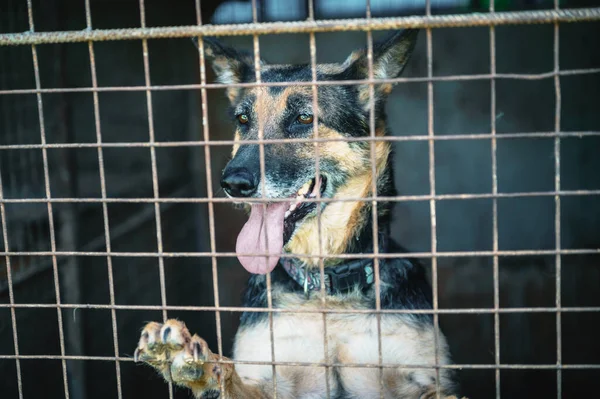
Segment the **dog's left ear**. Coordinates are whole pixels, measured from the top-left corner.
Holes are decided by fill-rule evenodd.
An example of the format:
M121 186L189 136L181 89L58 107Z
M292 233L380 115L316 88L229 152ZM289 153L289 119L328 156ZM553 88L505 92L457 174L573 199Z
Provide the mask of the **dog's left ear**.
M373 44L373 61L372 63L374 79L384 79L395 78L400 76L414 49L416 42L418 33L418 29L406 29L393 35L382 41ZM367 54L367 49L362 49L352 53L343 64L353 79L369 79L369 68ZM376 99L382 99L390 93L393 85L390 83L384 83L374 85ZM369 100L368 85L364 85L359 88L361 101L367 104Z

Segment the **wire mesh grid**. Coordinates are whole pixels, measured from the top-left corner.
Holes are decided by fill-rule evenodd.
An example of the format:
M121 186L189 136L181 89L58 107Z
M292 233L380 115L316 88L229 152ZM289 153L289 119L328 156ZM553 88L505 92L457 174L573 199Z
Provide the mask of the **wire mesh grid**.
M495 397L501 398L500 371L513 369L556 370L556 396L562 398L562 370L600 369L600 364L563 364L561 330L563 314L577 312L600 312L600 307L563 307L561 299L561 260L563 255L600 254L599 248L569 249L561 247L561 197L600 195L600 190L565 190L561 188L561 138L600 136L598 131L561 132L561 76L600 74L600 68L563 70L559 64L559 23L600 20L600 8L561 10L556 0L552 11L496 12L492 1L487 14L457 15L432 15L429 0L423 17L373 18L368 0L365 18L348 21L315 21L313 1L308 2L309 16L307 21L291 23L258 23L256 0L252 0L253 22L249 24L217 26L203 24L199 0L195 1L197 26L154 28L146 27L146 8L144 0L139 1L141 27L132 29L99 30L93 28L90 1L85 0L86 29L82 31L56 32L35 32L32 0L27 1L29 31L25 33L0 34L0 45L31 45L35 83L35 89L1 89L0 96L28 94L36 95L40 137L40 144L27 144L20 136L8 144L0 144L0 151L17 150L40 150L43 176L35 176L44 188L43 198L7 197L3 189L8 183L0 179L0 213L6 269L6 284L9 294L9 303L0 305L10 310L15 355L0 355L0 359L13 359L16 363L19 397L23 398L21 360L52 359L61 361L65 398L77 396L70 394L67 360L104 361L115 363L118 399L124 397L121 386L121 364L134 359L120 356L116 310L160 310L165 321L169 311L182 310L215 313L219 363L272 365L274 384L273 396L277 397L276 366L323 366L329 374L332 367L353 367L376 368L380 369L380 384L383 389L382 371L386 368L434 368L438 374L441 369L487 369L495 372ZM315 113L318 108L317 87L327 85L369 84L369 137L335 139L319 137L317 114L314 119L314 139L265 139L259 125L259 138L245 143L260 145L261 184L265 182L264 144L313 143L316 153L316 174L319 175L319 143L336 141L369 143L372 173L376 175L375 146L376 142L428 142L429 195L378 196L373 178L370 197L335 199L318 196L310 202L364 201L372 204L374 254L333 255L339 259L373 258L375 271L375 291L379 293L379 260L399 255L378 252L377 201L409 202L428 201L430 211L431 251L411 253L411 257L431 259L433 308L429 310L399 310L381 309L380 294L376 295L376 310L339 310L325 308L324 257L322 243L318 254L280 254L284 257L310 257L319 259L323 310L279 309L272 306L270 274L267 274L268 307L264 309L220 305L217 260L223 257L235 257L237 253L217 251L214 204L231 203L231 199L215 197L212 187L211 147L235 145L235 140L212 140L209 128L207 90L218 89L286 86L290 84L311 86ZM326 315L338 313L376 314L378 322L378 362L373 364L333 363L327 356L327 333L323 338L325 342L325 362L279 362L275 357L273 326L273 316L282 313L322 313L324 328L327 332ZM233 84L207 83L204 47L200 39L200 84L152 85L148 41L154 38L252 34L256 82ZM522 80L553 79L555 92L555 119L553 131L496 134L496 83L499 79ZM554 191L500 193L498 189L497 144L500 140L534 137L554 139ZM490 193L470 194L440 194L436 193L435 148L436 142L448 140L489 140L491 144L492 189ZM472 134L436 135L434 123L434 82L467 80L490 81L490 134ZM555 249L500 250L498 243L498 199L548 196L554 199L555 225ZM437 244L436 205L440 200L492 199L493 208L493 249L489 251L439 251ZM504 74L496 72L496 25L545 23L554 25L553 70L538 74ZM546 254L555 258L555 306L506 308L500 307L499 258ZM556 315L556 364L502 364L500 357L500 314L548 313ZM443 309L439 307L438 288L438 258L491 257L493 261L493 308ZM375 135L374 85L384 83L405 83L418 82L427 84L427 135L379 137ZM443 314L489 314L494 316L494 364L440 364L438 357L439 316ZM443 27L467 27L489 26L490 74L433 76L432 29ZM433 314L436 358L435 365L392 365L382 363L381 314ZM422 78L375 79L373 75L373 30L425 27L427 46L427 76ZM363 30L367 34L368 79L329 82L316 80L316 32ZM309 32L312 81L276 83L261 81L259 34ZM44 94L88 92L93 95L95 143L47 143L44 114ZM154 127L152 97L154 93L168 90L201 90L202 140L157 142ZM101 198L57 197L52 195L48 150L88 148L97 150L101 189ZM207 198L165 197L160 195L156 152L158 148L199 147L204 149ZM223 359L223 346L221 312L266 312L269 316L272 362L231 361ZM149 129L147 142L103 142L99 103L100 92L145 92ZM150 151L153 196L149 198L112 198L107 195L104 150L110 148L144 148ZM44 88L41 83L37 47L41 43L87 42L92 86L75 88ZM164 261L168 258L211 258L215 306L176 306L167 304ZM207 203L211 251L199 252L164 251L161 218L162 206L183 203ZM80 356L66 354L63 314L62 309L109 309L111 316L114 356ZM78 256L106 258L110 304L62 303L59 281L60 259ZM60 250L57 244L54 207L60 204L79 204L84 203L101 204L105 251L79 250ZM142 40L144 84L139 86L98 87L94 45L99 40ZM161 305L120 305L116 303L112 261L114 257L149 257L158 259ZM112 251L108 204L131 203L152 204L158 250L154 252ZM28 308L57 309L60 355L25 355L20 352L16 310ZM46 206L50 250L21 250L10 233L6 207L11 204L41 204ZM56 302L48 304L17 303L14 296L15 271L19 271L19 260L50 257ZM264 198L257 202L265 204L288 200ZM19 174L11 167L10 179ZM441 397L438 377L437 396Z

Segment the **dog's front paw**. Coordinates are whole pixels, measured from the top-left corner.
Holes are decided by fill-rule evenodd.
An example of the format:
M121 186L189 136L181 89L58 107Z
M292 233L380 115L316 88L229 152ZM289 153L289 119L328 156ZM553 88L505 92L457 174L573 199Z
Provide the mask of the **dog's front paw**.
M459 399L457 396L453 395L451 396L447 396L443 394L442 394L438 396L437 392L434 387L430 390L428 390L425 394L420 396L420 399L435 399L439 397L439 398L444 399ZM461 399L467 399L469 398L463 397Z
M203 339L196 335L192 336L183 322L171 318L163 324L154 322L148 323L143 329L134 357L136 362L143 362L150 365L159 371L166 380L192 389L196 397L206 399L213 399L220 397L220 384L221 378L227 378L232 368L232 364L217 364L218 356L212 353Z

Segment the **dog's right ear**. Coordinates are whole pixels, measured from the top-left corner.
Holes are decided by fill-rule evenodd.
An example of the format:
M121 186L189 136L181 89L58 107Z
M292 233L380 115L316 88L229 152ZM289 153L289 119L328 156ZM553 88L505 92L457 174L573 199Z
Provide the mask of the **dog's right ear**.
M372 71L374 79L388 79L400 76L410 57L415 47L418 34L418 29L406 29L396 33L384 40L379 42L373 43L372 56ZM368 60L367 49L365 48L352 53L342 65L353 79L368 79L369 75L369 64ZM393 84L387 83L375 84L375 101L378 102L384 100L390 94ZM365 84L359 86L359 98L366 110L368 110L369 102L369 86Z
M234 49L224 45L214 38L210 37L203 37L204 53L207 58L211 60L212 67L216 74L218 82L225 84L234 84L243 82L245 76L253 75L250 73L253 69L253 62L251 57ZM238 96L240 88L227 88L227 96L232 103ZM192 40L199 50L199 40L195 36Z

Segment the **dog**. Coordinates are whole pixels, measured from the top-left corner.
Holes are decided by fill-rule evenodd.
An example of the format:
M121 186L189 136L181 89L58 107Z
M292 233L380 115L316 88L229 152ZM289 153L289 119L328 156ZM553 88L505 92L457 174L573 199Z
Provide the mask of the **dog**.
M232 157L222 173L221 186L228 196L246 205L250 217L238 235L236 249L241 265L251 273L244 299L244 307L266 309L270 302L278 312L244 312L235 340L232 361L218 362L219 356L211 352L203 339L187 330L184 323L178 320L147 324L143 329L134 360L152 365L166 380L190 389L196 398L301 398L437 398L455 398L456 385L450 368L435 368L435 364L450 365L449 347L442 333L436 335L431 313L382 313L378 316L372 312L379 303L380 309L420 310L432 308L431 289L421 264L402 255L407 252L390 238L390 202L378 201L375 216L372 203L355 199L370 196L375 185L378 197L396 196L392 166L392 153L389 141L339 140L370 137L370 109L374 108L376 138L388 134L384 103L394 84L385 82L372 85L318 85L317 110L313 109L313 93L311 85L231 86L226 91L236 129ZM396 78L401 74L415 47L418 30L405 30L373 45L371 66L374 79ZM221 84L256 82L253 57L221 44L213 38L203 38L204 49ZM320 64L316 66L317 81L362 80L369 78L368 51L364 49L353 52L342 64ZM311 65L269 65L261 60L260 75L263 82L311 82ZM397 253L399 257L379 259L379 288L375 283L375 260L364 257L334 257L341 254L373 254L375 241L379 253ZM315 124L319 135L318 150L313 142L265 143L262 150L257 142L245 144L243 140L301 138L315 138ZM266 274L271 273L271 299L267 290ZM323 283L318 255L322 255L324 279ZM273 199L265 205L256 200L261 198ZM319 155L319 170L315 164L316 150ZM319 201L314 198L345 200L341 201ZM374 217L378 228L374 237ZM375 166L370 160L374 150Z

